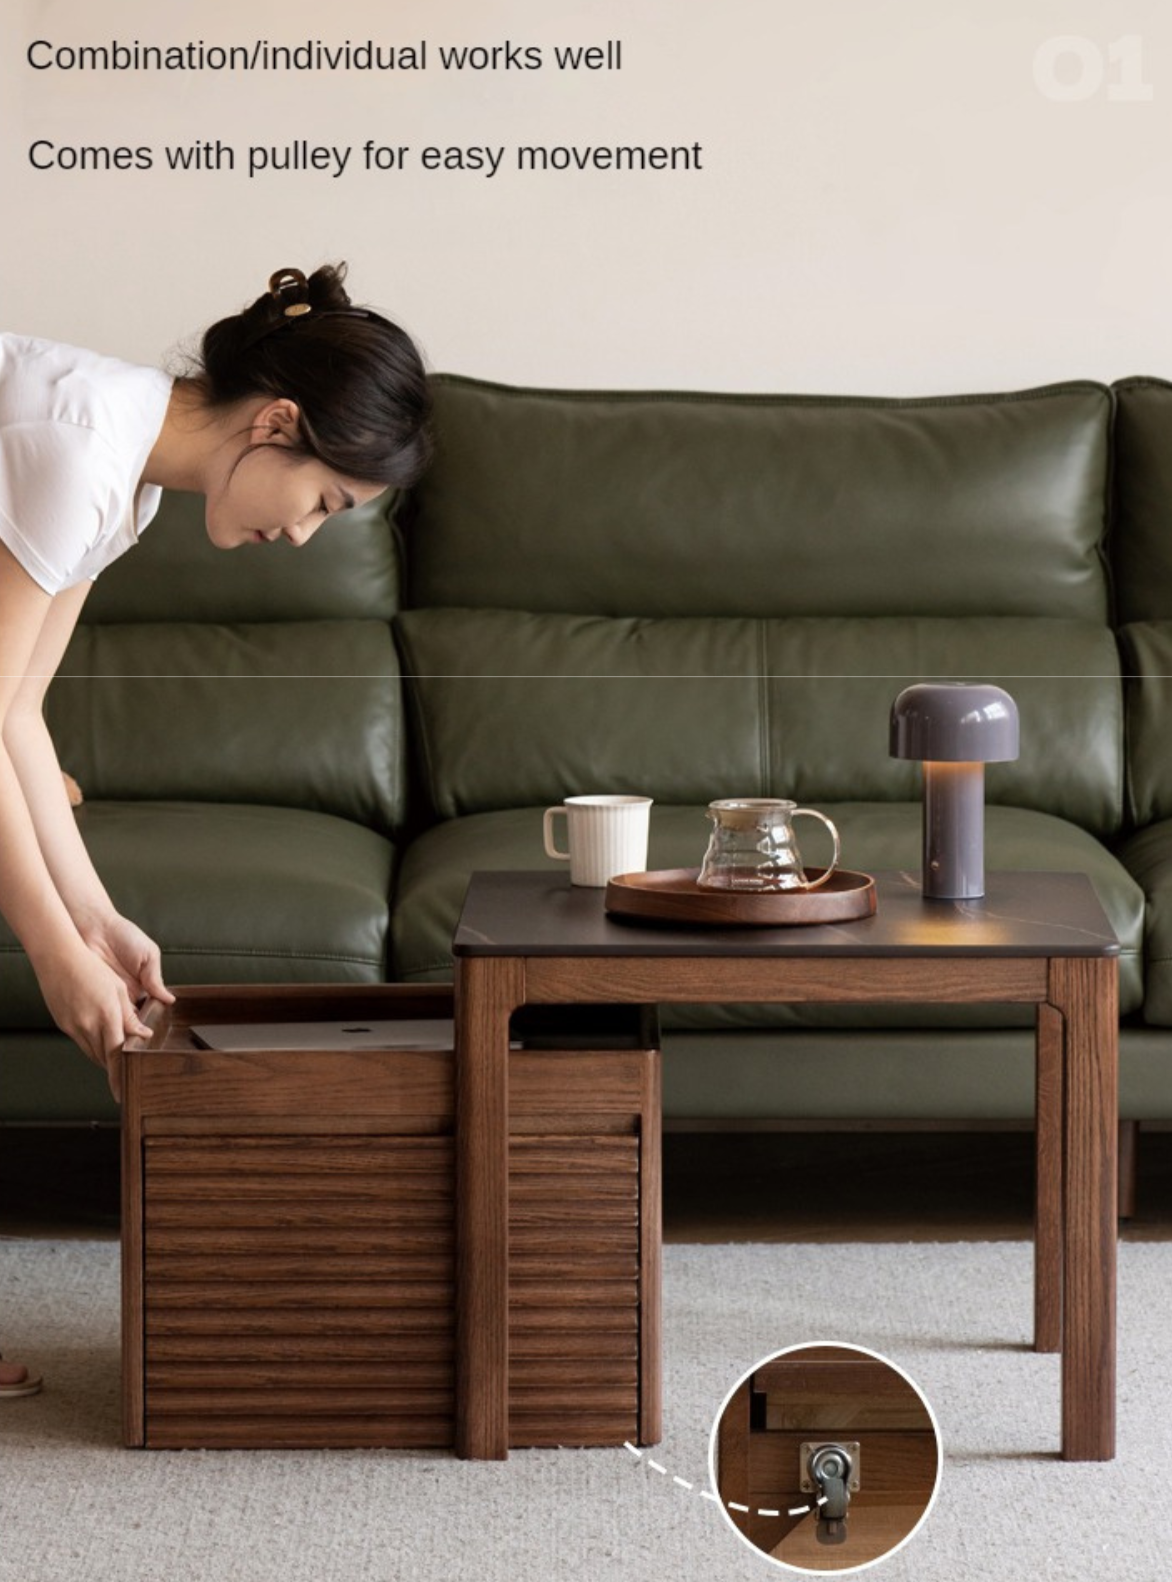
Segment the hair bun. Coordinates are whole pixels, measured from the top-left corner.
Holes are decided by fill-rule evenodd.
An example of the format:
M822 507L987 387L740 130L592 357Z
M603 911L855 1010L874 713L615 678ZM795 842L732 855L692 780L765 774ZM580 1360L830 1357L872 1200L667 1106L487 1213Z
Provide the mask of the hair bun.
M317 311L335 311L351 307L351 300L343 285L347 267L344 263L337 265L322 265L308 279L301 270L291 267L279 269L269 277L268 294L280 307L285 316L298 316L311 309Z
M309 302L315 311L329 311L351 308L351 298L343 286L348 266L343 262L338 264L325 264L316 269L305 284ZM286 272L300 274L296 270Z

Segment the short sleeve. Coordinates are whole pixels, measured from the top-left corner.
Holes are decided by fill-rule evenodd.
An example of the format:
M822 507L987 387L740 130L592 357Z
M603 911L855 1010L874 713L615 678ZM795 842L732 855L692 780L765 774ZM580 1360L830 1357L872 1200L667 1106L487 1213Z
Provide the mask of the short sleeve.
M96 433L85 426L54 421L7 425L0 430L0 539L42 589L53 595L69 584L72 573L96 543L113 506L109 445Z

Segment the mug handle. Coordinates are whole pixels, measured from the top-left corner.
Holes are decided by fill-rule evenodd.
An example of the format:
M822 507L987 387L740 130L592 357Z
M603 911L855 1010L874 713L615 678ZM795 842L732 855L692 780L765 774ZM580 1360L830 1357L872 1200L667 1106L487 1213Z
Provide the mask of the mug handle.
M803 815L813 817L821 821L830 832L833 840L833 854L831 863L819 879L805 885L805 889L812 890L820 887L830 879L839 865L840 853L840 838L835 824L824 814L814 809L796 808L791 816L792 820Z
M568 818L568 810L563 804L545 809L543 821L544 850L549 857L567 861L571 860L571 853L557 850L553 834L552 823L554 816L560 814Z

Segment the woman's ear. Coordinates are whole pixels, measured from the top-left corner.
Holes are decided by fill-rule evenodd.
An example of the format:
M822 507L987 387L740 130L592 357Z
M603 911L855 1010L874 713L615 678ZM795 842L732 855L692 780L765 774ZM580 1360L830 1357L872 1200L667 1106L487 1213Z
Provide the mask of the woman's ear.
M279 398L268 402L258 410L254 417L249 440L254 444L273 444L289 446L300 446L302 439L300 424L300 410L297 404L288 398Z

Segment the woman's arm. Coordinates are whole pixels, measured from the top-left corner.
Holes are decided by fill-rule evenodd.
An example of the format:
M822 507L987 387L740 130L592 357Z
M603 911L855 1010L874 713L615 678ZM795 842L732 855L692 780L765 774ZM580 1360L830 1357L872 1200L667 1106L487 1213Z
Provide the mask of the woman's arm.
M50 620L54 600L37 585L4 546L0 544L0 909L28 954L54 1020L89 1057L115 1075L116 1065L110 1058L130 1034L144 1031L122 977L87 944L48 863L46 848L66 893L86 919L89 907L110 905L74 828L55 816L54 791L69 812L59 779L52 788L45 785L45 753L27 724L30 699L47 686L43 661L56 650L53 669L76 619L83 595L76 595ZM32 814L26 779L39 811L40 830Z
M58 668L91 586L87 581L48 600L48 605L28 660L28 669L15 686L3 719L3 738L36 831L38 842L52 881L79 931L85 936L87 922L98 922L114 910L81 839L61 780L58 759L43 716L44 695Z
M94 868L64 788L58 758L43 715L44 696L58 668L91 585L87 582L54 597L37 638L28 673L18 687L4 722L4 739L33 821L41 851L54 884L83 940L121 976L135 1000L147 993L168 1002L174 998L162 982L159 948L129 921L118 914Z

